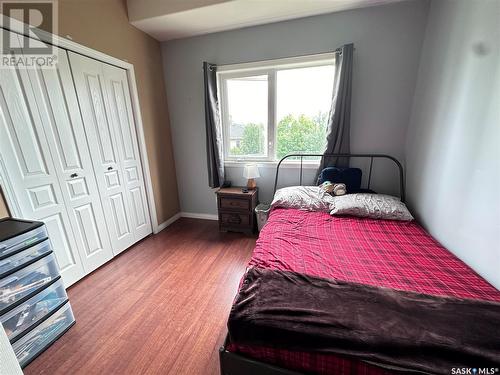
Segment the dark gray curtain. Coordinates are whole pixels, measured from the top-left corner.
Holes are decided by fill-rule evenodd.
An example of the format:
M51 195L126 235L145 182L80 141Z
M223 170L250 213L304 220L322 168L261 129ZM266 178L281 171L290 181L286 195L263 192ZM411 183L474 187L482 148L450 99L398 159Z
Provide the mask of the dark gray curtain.
M350 153L350 120L351 102L352 80L353 51L354 49L353 44L347 44L342 47L340 52L336 58L336 65L332 103L329 116L327 128L327 146L324 154L341 153ZM323 168L330 166L345 167L349 166L349 158L322 157L319 168L316 175L316 179Z
M217 91L216 65L203 62L204 80L205 113L206 131L206 142L208 178L209 186L213 188L220 187L224 182L223 140L222 131L222 127L220 119Z

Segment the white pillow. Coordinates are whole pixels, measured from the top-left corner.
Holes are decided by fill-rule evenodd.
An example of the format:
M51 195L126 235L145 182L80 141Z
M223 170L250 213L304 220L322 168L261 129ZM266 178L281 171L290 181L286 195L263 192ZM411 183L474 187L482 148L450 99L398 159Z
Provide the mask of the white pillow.
M319 211L328 212L331 210L331 206L333 202L333 197L324 191L318 186L293 186L280 189L276 191L271 207L274 208L278 207L287 208L292 208L310 211Z
M357 193L333 197L334 201L330 215L347 215L379 219L409 221L414 219L404 203L398 198L393 196L380 194Z

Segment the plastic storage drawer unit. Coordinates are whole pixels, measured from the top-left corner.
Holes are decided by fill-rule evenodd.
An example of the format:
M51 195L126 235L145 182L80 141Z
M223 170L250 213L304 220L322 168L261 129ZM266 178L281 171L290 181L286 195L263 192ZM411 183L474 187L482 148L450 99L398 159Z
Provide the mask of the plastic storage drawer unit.
M12 346L21 366L24 367L44 350L61 336L74 324L75 321L69 301L46 320L15 342Z
M29 329L42 321L54 311L64 304L68 299L64 286L60 279L22 304L0 317L0 321L4 328L10 341L14 342L18 337Z
M47 238L48 236L46 229L42 222L37 222L14 219L2 219L0 222L0 259L1 259L18 251L23 250L36 243Z
M30 265L0 280L0 315L17 306L24 299L40 290L52 281L60 277L54 255L50 254Z
M0 279L6 276L14 271L24 266L48 253L52 250L50 243L51 242L47 239L39 243L0 261Z

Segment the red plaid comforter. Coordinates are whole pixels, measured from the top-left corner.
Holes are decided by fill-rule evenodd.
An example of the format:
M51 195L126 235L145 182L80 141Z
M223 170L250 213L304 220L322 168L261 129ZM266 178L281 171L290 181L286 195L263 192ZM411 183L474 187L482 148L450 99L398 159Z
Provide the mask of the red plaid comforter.
M292 271L320 277L343 280L427 294L500 301L500 292L488 283L435 240L415 222L407 222L346 217L333 217L323 212L310 212L292 209L276 209L271 212L268 222L261 232L249 266ZM232 343L228 349L282 367L309 373L324 374L388 374L385 370L353 359L310 352L294 352L280 349L245 346Z

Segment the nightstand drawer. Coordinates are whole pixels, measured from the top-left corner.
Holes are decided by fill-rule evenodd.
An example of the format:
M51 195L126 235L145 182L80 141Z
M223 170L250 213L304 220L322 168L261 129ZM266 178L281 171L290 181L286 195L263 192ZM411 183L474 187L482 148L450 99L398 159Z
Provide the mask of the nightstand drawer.
M243 226L241 227L249 226L251 222L251 215L245 214L235 213L231 213L221 212L220 215L221 224L224 226Z
M250 211L251 200L247 199L243 199L226 197L222 196L219 200L220 208L225 209L236 209Z

